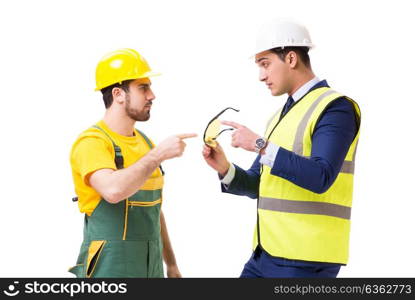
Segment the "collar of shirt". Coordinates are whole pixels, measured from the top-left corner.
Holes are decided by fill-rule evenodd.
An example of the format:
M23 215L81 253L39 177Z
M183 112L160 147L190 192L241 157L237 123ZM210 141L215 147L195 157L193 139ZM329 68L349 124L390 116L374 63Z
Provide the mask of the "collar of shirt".
M315 77L309 81L302 86L295 92L291 95L291 96L295 102L296 102L309 92L311 89L312 88L320 82L319 78Z

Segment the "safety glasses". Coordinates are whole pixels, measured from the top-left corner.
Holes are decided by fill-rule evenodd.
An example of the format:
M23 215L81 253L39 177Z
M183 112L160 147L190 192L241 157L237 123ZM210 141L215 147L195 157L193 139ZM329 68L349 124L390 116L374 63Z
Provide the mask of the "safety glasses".
M221 129L221 124L218 118L222 114L229 109L231 109L237 112L239 112L239 110L231 107L227 107L214 117L208 124L204 132L203 140L206 145L214 148L218 145L217 144L216 140L220 134L226 131L232 130L235 128L226 128L222 130Z

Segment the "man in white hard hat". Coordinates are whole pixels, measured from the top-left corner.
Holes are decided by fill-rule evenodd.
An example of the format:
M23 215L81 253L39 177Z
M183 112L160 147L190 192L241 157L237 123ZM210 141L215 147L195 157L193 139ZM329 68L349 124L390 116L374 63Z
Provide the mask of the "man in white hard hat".
M246 196L258 199L257 222L254 234L253 254L243 269L241 277L336 277L342 265L347 264L353 187L354 164L360 125L360 109L353 100L331 89L326 81L318 79L312 70L308 52L313 46L307 28L293 22L275 20L263 26L258 35L255 61L259 68L259 79L266 84L273 96L288 94L287 102L271 117L264 135L256 134L243 125L228 121L221 122L233 127L232 146L259 153L251 168L247 171L230 163L220 145L214 147L204 146L203 155L207 163L220 174L223 192Z

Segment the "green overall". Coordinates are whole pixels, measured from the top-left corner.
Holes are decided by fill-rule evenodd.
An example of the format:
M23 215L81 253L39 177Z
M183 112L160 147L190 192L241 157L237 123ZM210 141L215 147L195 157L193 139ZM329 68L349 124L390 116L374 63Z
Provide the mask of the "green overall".
M160 213L162 197L163 175L156 177L150 177L140 189L140 190L130 197L114 205L102 199L89 217L85 213L84 225L84 236L76 266L68 270L78 277L163 277L162 244L160 233ZM101 127L93 126L106 134L113 144L115 152L115 162L118 170L123 168L123 157L121 153L121 149ZM154 148L152 144L144 134L140 132L150 148Z

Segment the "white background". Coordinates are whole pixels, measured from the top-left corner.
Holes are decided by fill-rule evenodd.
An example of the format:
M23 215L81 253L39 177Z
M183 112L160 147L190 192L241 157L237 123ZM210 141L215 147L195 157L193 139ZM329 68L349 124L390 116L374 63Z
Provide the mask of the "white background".
M0 277L73 277L66 269L75 264L82 237L83 216L71 199L74 193L69 161L69 149L79 133L100 119L105 111L100 93L93 91L96 62L107 52L124 47L136 48L146 57L153 69L164 74L152 81L156 96L150 121L136 125L157 142L172 134L195 131L201 136L189 141L184 157L164 163L166 177L164 211L179 266L184 277L238 277L251 252L251 241L256 216L254 200L221 193L216 173L206 166L201 156L203 130L209 119L226 106L239 107L240 113L228 112L224 118L242 123L259 133L264 132L266 120L285 102L286 96L272 97L266 87L258 81L258 70L250 56L254 47L255 32L262 23L274 17L291 17L307 26L316 46L310 53L313 68L319 79L326 79L333 88L353 98L360 104L362 112L362 128L357 158L349 265L341 270L339 277L389 277L415 276L414 208L413 177L414 168L413 147L414 111L413 80L415 44L414 34L415 22L410 1L152 1L3 1L0 5L0 73L1 95L0 118L1 142L0 263ZM256 155L230 146L230 133L220 138L230 160L245 168L249 167Z

